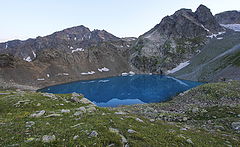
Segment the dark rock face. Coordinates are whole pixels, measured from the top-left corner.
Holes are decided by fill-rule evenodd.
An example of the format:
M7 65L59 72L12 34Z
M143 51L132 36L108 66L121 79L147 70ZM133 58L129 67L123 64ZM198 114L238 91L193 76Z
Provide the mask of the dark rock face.
M9 67L13 67L14 65L14 57L12 55L4 54L0 54L0 68Z
M240 11L225 11L227 12L223 12L215 15L215 17L218 23L223 24L240 24Z
M218 23L212 14L210 10L210 9L203 5L200 5L197 9L195 13L197 17L197 21L198 19L200 23L204 26L210 30L215 33L222 31L222 28Z
M216 21L214 17L210 11L206 6L200 5L196 11L197 12L193 12L189 9L181 9L175 12L173 15L164 17L161 22L152 29L146 33L139 37L136 43L132 49L132 53L130 61L132 65L141 71L146 72L150 72L163 73L170 69L176 67L180 62L184 62L190 59L194 55L199 52L200 47L204 45L207 40L207 36L224 30Z

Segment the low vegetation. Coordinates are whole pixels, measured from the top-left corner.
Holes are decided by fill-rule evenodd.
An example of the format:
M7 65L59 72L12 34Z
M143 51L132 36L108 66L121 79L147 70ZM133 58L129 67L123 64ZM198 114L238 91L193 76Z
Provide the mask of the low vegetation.
M239 90L239 82L231 82L227 83L207 84L191 90L174 98L168 102L157 104L151 104L128 106L113 109L97 107L81 95L74 93L57 95L42 93L19 91L4 91L0 92L0 146L239 146L239 130L234 129L232 122L236 126L239 121L240 107L238 101L240 99ZM219 105L215 106L211 104L204 106L192 103L185 102L191 99L185 99L191 95L193 99L201 99L205 101L205 95L211 95L210 100L214 103L220 97L229 97L232 101L223 105ZM177 101L181 105L187 105L187 110L180 107L175 107L183 110L185 113L175 112L168 109L173 107ZM212 94L213 91L218 91L217 94ZM198 95L194 98L194 93ZM176 119L172 118L179 117Z

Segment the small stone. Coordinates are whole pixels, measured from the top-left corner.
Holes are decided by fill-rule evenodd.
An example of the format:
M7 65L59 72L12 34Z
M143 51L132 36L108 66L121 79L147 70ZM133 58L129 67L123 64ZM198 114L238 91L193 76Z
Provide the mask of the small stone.
M87 110L87 112L93 112L97 110L95 107L89 107Z
M136 118L136 121L140 122L144 122L144 121L138 118Z
M46 97L48 97L54 100L58 99L57 96L51 93L43 93L42 95Z
M75 97L73 97L72 96L71 101L79 103L81 102L79 98Z
M34 123L36 122L31 121L27 122L26 123L26 127L31 127L36 124Z
M128 133L136 133L136 131L131 129L128 129Z
M185 131L188 129L186 128L182 128L179 130Z
M231 124L233 129L239 131L240 131L240 122L234 122Z
M92 131L89 135L89 137L97 137L98 135L98 133L96 131Z
M240 114L238 114L238 117L240 117Z
M42 137L42 141L45 143L47 143L55 141L56 139L55 135L45 135Z
M127 113L120 111L119 112L115 112L115 114L120 115L125 115Z
M118 135L119 131L120 130L113 128L109 128L109 131L113 133L117 133Z
M74 113L74 116L78 116L83 114L83 112L79 111L78 111Z
M51 114L49 115L45 117L59 117L63 115L60 114Z
M73 138L73 140L77 140L79 137L79 135L75 135Z
M196 113L200 110L196 107L192 109L192 113Z
M155 119L151 119L148 121L153 122L155 121Z
M45 114L46 111L45 110L41 110L43 111L39 111L38 113L31 114L30 117L39 117Z
M183 121L187 121L189 119L187 117L183 117Z
M86 98L82 98L81 100L80 98L80 103L86 104L90 104L96 106L96 105Z
M191 144L194 144L191 139L187 139L186 141Z
M61 113L70 113L70 110L68 109L63 109L62 108Z
M84 113L86 113L86 111L87 111L85 107L80 107L74 110L80 111Z
M41 103L39 103L35 106L39 106L37 107L41 106Z

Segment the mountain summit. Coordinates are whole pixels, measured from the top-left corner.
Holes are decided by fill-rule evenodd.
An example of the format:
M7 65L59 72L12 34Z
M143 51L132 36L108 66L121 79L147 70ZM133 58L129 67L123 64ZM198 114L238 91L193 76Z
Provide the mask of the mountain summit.
M189 9L181 9L175 12L173 15L164 17L161 22L152 29L143 35L138 38L137 42L134 46L132 50L133 53L131 59L131 64L139 70L145 72L152 72L161 73L166 71L174 67L178 64L189 59L195 54L199 52L199 48L205 44L208 36L225 30L219 25L210 11L206 6L200 5L194 13Z

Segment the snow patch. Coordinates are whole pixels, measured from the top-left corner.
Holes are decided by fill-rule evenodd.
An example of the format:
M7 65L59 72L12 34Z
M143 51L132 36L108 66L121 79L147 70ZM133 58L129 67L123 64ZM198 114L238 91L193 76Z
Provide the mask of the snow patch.
M71 45L70 49L72 50L73 48Z
M98 71L103 72L107 72L111 70L105 67L102 68L98 68Z
M201 25L204 29L205 30L208 32L210 32L209 29L208 29L203 25Z
M136 74L132 71L130 71L129 73L130 75L134 75Z
M83 52L85 50L82 48L78 48L74 50L72 50L72 53L80 51Z
M182 63L181 63L176 67L171 70L168 70L167 73L169 74L174 73L187 66L190 64L189 61L187 61Z
M46 79L42 78L40 78L36 80L40 81L44 81Z
M93 71L92 71L85 73L81 73L81 75L91 75L96 73Z
M221 35L227 32L218 32L217 34L213 34L206 37L213 39L211 38L217 38L218 35Z
M229 29L240 32L240 24L219 24L222 26Z
M68 73L59 73L56 75L61 76L68 76L70 74Z
M216 39L221 40L224 39L222 38L224 37L220 37Z
M77 39L75 36L74 40L76 41Z
M100 83L105 83L111 81L109 80L99 80Z
M8 43L6 43L5 48L6 50L8 47Z
M48 79L50 76L48 73L47 75Z
M132 76L136 74L132 71L131 71L128 73L125 72L120 75L125 76L131 75L129 76Z
M32 52L35 59L36 58L36 54L33 50Z
M30 56L27 57L22 59L28 62L31 62L32 60Z
M124 76L128 76L128 73L123 73L120 75Z

